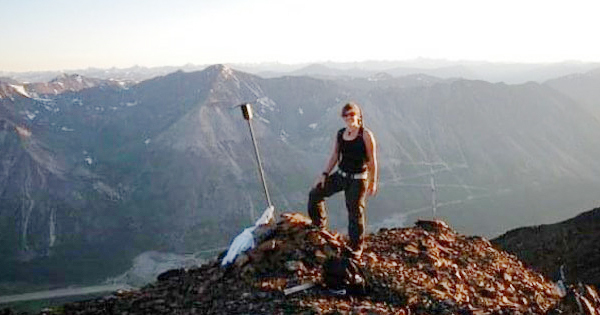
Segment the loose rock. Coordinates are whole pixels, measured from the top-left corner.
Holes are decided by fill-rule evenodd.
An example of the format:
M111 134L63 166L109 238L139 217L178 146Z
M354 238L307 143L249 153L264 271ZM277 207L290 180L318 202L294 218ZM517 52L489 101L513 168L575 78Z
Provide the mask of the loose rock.
M319 229L311 225L311 220L298 213L282 214L278 224L261 230L261 240L256 247L241 255L228 268L222 268L218 259L195 269L164 272L156 282L135 291L117 292L112 299L98 299L63 305L64 314L344 314L576 314L582 311L586 314L597 314L600 310L600 301L594 287L569 287L569 293L563 298L556 292L554 283L538 273L526 267L514 256L496 249L484 238L460 235L442 221L419 221L414 228L383 229L366 237L364 253L358 263L367 288L363 295L350 293L341 296L330 293L323 280L323 263L329 259L343 256L348 250L346 237L334 232ZM285 295L284 290L301 286L310 288Z

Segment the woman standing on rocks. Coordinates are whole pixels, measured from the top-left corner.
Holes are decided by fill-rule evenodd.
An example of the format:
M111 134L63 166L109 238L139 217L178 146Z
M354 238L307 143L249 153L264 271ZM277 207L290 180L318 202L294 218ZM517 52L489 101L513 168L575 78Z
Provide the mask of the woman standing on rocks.
M355 257L361 257L363 246L363 238L365 230L365 221L366 199L367 195L375 195L377 191L378 175L378 164L376 154L376 142L372 132L363 126L362 111L356 103L348 103L342 108L341 116L347 126L339 130L336 135L331 155L324 170L315 182L309 194L308 213L315 225L321 228L327 228L327 216L324 199L343 190L345 194L345 200L348 213L348 231L352 250ZM337 164L337 172L331 172Z

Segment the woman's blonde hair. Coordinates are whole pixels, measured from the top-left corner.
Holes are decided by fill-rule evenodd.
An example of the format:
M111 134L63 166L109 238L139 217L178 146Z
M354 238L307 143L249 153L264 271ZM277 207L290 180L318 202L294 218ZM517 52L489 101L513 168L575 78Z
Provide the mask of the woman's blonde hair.
M359 120L359 124L362 128L363 126L363 119L362 110L357 104L353 102L350 102L345 105L344 105L342 109L341 114L342 118L347 112L353 111L357 112Z

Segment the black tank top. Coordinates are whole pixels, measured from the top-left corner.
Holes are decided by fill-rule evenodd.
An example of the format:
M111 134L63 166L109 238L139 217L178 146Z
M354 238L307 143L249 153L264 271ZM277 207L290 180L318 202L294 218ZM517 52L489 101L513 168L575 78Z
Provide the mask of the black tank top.
M343 128L338 131L337 139L339 152L339 163L338 167L343 171L349 173L361 173L365 171L367 167L366 166L367 157L366 148L363 137L363 127L360 127L359 131L354 140L343 140L343 134L346 128Z

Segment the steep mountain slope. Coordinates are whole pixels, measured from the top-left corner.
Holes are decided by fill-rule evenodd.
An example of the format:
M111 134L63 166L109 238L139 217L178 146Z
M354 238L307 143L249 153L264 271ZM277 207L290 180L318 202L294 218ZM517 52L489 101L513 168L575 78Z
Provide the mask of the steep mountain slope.
M504 250L517 256L527 265L549 277L558 279L560 266L564 264L564 273L569 283L575 283L582 282L600 286L600 253L597 248L600 241L600 208L585 212L573 218L558 223L519 228L510 231L491 241L496 245Z
M158 106L169 104L181 112L170 121L163 118L148 127L163 124L163 128L139 138L139 143L148 142L140 152L141 168L134 177L137 184L136 191L132 193L128 209L137 209L151 213L163 236L168 236L164 246L178 249L223 246L228 242L221 235L233 235L266 207L259 182L246 122L242 119L240 109L231 107L247 100L263 100L264 104L256 103L257 116L255 128L264 154L265 166L270 184L272 197L278 205L288 204L287 192L302 190L302 181L285 181L297 174L305 173L301 163L296 164L284 159L292 148L280 139L280 134L267 129L263 111L274 110L257 82L258 78L239 73L234 73L228 68L218 66L199 73L177 73L170 76L185 86L164 87L164 81L156 81L160 88L153 87L153 81L142 83L135 92L145 96L146 91L177 91L173 96L161 95L162 99L155 99L147 102ZM207 78L208 82L197 82Z
M600 120L600 68L581 74L574 74L547 81L545 84L572 98L581 104L598 120Z
M266 206L258 177L247 124L236 105L252 102L256 116L253 121L271 195L276 207L303 211L307 190L327 159L335 131L343 126L338 114L342 104L352 99L363 105L366 125L374 131L379 144L381 180L380 194L369 202L368 218L371 230L386 226L396 227L432 213L454 225L460 232L490 236L518 226L555 221L571 216L576 209L592 207L599 186L600 124L574 100L543 84L508 85L466 80L443 80L422 75L399 78L380 76L365 79L325 80L306 77L285 77L265 79L218 65L198 72L178 72L130 86L69 76L74 82L91 82L91 88L37 91L34 85L3 83L3 91L11 91L0 99L2 130L2 170L0 192L13 201L0 205L0 220L7 226L21 226L13 222L40 222L41 229L11 228L3 237L2 250L14 254L4 257L5 266L22 266L14 261L29 247L30 258L48 256L57 261L80 254L81 261L96 262L116 248L122 269L123 261L146 250L186 252L222 248ZM330 201L332 227L344 230L346 214L339 197ZM17 126L30 133L30 143L19 138ZM36 173L38 185L27 185ZM100 274L113 272L95 267Z
M101 261L107 247L121 254L117 244L125 233L119 233L120 215L114 212L116 202L115 193L98 175L70 162L64 153L44 141L37 126L29 125L19 118L24 112L14 103L5 103L0 101L0 230L0 244L3 254L0 258L0 282L27 282L36 283L59 282L72 282L87 278L97 279L96 270L103 268L116 272L124 267L123 262L129 259L126 255L107 262ZM122 263L115 268L114 264L118 260ZM12 96L15 100L23 96ZM101 271L102 278L107 271Z

